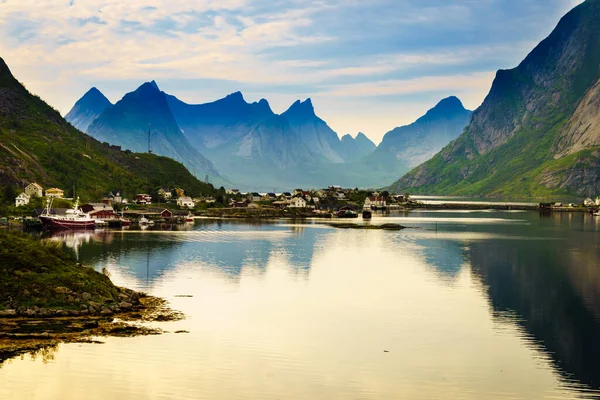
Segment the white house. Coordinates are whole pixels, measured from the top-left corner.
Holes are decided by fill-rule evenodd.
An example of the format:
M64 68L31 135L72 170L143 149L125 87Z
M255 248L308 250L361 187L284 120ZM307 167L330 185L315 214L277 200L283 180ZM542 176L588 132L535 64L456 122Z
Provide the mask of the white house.
M595 204L595 202L590 198L588 198L584 200L584 206L588 207L596 205Z
M38 184L34 182L25 187L24 191L27 196L32 197L42 197L43 195L43 188Z
M15 200L15 205L16 207L23 206L29 204L30 200L30 196L25 193L22 193L18 195Z
M307 203L306 200L301 197L294 197L290 202L289 208L305 208L307 207Z
M372 206L379 207L386 207L387 203L385 199L386 198L381 197L371 196L372 197L367 197L365 200L364 206L367 207L374 207Z
M194 208L194 203L191 197L185 196L181 197L180 196L177 200L177 205L180 207Z

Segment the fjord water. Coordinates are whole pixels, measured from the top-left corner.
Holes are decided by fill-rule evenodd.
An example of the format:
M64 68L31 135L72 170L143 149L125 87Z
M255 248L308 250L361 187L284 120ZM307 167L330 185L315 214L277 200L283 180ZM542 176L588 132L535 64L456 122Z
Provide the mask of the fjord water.
M531 212L416 212L372 220L372 224L394 221L414 228L396 232L373 230L344 230L316 223L256 223L202 220L177 230L113 231L56 236L48 240L62 240L83 262L109 271L115 283L163 297L188 317L182 321L153 324L171 333L146 337L101 339L105 344L65 344L41 354L8 360L0 368L0 399L396 399L553 399L600 398L600 217L577 214L542 215Z

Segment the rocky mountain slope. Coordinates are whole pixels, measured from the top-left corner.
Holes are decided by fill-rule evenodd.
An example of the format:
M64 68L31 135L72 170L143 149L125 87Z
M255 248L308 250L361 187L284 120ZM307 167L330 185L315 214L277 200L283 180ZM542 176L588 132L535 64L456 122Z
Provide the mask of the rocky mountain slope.
M182 164L170 159L153 155L127 152L100 142L81 132L65 121L59 113L36 96L29 93L13 76L4 61L0 58L0 186L18 188L33 181L40 183L45 187L59 187L64 189L67 195L77 194L85 201L98 200L112 190L119 190L129 197L141 192L149 192L162 185L172 185L184 187L192 194L215 193L214 187L204 184L193 177ZM4 199L11 202L15 199Z
M533 50L519 66L513 69L498 71L490 91L483 104L474 112L472 121L463 134L430 160L415 169L391 186L391 190L423 193L480 195L541 196L560 193L565 194L594 195L600 193L600 154L598 132L598 81L600 77L600 0L587 0L565 15L552 33Z
M97 88L93 87L79 100L64 118L76 128L83 132L85 132L94 120L102 114L108 107L112 106L112 104Z
M152 152L174 159L183 163L195 176L202 177L209 175L211 182L222 183L222 179L213 164L191 145L183 134L174 117L168 104L166 94L159 89L155 82L146 82L135 91L127 94L113 106L109 107L97 118L93 121L87 130L88 134L101 141L120 146L125 149L137 152L143 152L148 151L148 136L150 130L150 148Z
M353 162L358 161L364 157L374 152L377 147L368 137L361 132L359 132L355 138L348 134L344 135L341 139L340 147L340 153L346 162Z

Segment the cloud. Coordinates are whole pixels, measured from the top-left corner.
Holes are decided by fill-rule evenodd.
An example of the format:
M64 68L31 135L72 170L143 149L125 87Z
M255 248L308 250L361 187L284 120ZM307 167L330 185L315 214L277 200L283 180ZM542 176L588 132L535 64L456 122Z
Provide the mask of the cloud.
M393 125L419 116L442 94L458 94L473 108L480 103L488 90L495 70L515 66L554 26L561 15L578 2L571 0L427 0L305 0L128 0L71 1L67 0L6 0L0 4L0 56L4 57L20 80L64 113L90 85L105 86L114 101L143 81L157 79L165 89L172 87L181 91L176 94L192 101L208 101L235 90L242 90L254 98L267 97L276 109L284 109L296 98L313 97L318 100L317 110L341 132L382 129L381 124ZM382 115L380 110L392 111L391 105L406 112ZM361 121L345 117L346 113L361 116Z

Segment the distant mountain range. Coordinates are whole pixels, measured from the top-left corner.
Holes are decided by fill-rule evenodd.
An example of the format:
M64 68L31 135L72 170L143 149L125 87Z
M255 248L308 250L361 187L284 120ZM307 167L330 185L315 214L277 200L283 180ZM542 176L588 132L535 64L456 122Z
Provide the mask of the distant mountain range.
M600 0L588 0L573 9L561 19L554 31L544 40L515 69L498 71L490 91L482 105L475 111L471 122L463 134L432 158L409 173L391 186L392 190L431 194L487 195L508 196L542 196L560 194L575 194L589 196L600 194Z
M274 113L265 99L252 103L246 102L239 91L213 102L204 104L187 104L174 96L161 92L155 81L144 84L113 105L95 88L86 93L66 116L73 124L98 139L136 151L147 150L148 122L151 129L151 147L154 152L181 161L198 176L209 175L212 183L238 186L241 190L288 190L294 187L314 187L335 184L350 186L377 187L388 184L407 171L419 161L436 152L461 133L471 114L455 97L443 101L411 126L398 128L388 133L379 148L361 132L355 137L347 134L340 139L327 123L316 115L311 99L296 102L280 115Z

